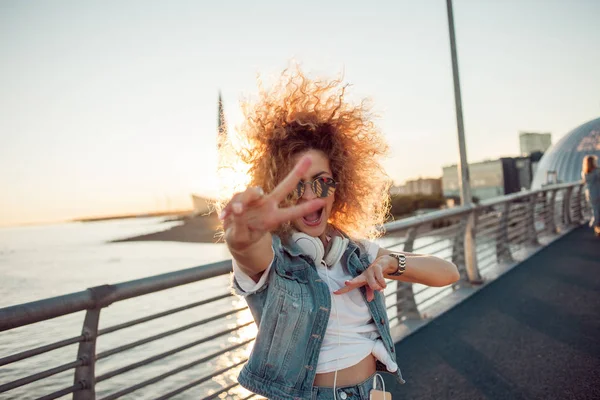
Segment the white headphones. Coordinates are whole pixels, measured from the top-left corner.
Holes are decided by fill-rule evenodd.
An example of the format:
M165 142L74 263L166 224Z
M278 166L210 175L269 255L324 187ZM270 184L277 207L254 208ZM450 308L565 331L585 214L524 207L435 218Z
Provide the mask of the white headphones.
M337 263L341 258L349 243L349 239L338 235L334 235L325 249L321 240L301 232L296 232L292 234L292 241L297 244L305 255L309 256L314 261L316 265L320 265L323 263L329 267Z

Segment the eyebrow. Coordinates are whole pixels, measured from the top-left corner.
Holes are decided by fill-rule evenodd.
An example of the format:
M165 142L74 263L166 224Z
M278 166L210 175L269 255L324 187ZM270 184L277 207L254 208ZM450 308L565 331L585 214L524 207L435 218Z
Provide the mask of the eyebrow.
M322 171L312 176L312 179L315 179L320 176L324 174L330 175L329 173L325 171Z

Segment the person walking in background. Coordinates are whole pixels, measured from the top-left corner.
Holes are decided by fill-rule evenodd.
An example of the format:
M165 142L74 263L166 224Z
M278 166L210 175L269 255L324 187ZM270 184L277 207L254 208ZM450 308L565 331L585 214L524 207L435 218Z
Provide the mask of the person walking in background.
M593 155L589 155L583 158L582 173L582 177L586 186L586 196L591 206L593 212L593 216L589 226L593 226L596 236L600 236L600 170L598 167L597 156Z
M384 222L389 211L389 181L380 163L388 147L364 104L352 105L345 101L345 88L340 81L312 81L299 71L283 73L281 83L269 92L263 90L259 102L247 106L241 132L247 144L238 156L249 168L250 187L233 196L221 212L225 240L233 259L233 288L248 304L259 330L252 351L237 380L242 386L269 399L292 399L315 400L383 398L380 392L372 391L378 372L390 372L400 383L404 383L398 367L383 292L387 278L438 287L448 285L460 279L457 267L450 262L431 256L389 251L368 240L382 233L376 228Z

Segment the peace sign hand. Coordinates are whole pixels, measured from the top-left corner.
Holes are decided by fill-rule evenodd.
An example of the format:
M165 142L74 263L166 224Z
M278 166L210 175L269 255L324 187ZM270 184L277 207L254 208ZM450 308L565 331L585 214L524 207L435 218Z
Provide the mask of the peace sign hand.
M265 195L261 188L253 187L234 195L231 200L223 210L220 217L223 221L225 234L225 240L231 250L238 252L245 250L260 240L263 236L283 223L296 219L313 212L325 206L325 201L321 199L315 199L287 208L280 207L280 205L293 190L311 165L312 161L310 157L304 156L298 162L293 169L277 187L270 193Z

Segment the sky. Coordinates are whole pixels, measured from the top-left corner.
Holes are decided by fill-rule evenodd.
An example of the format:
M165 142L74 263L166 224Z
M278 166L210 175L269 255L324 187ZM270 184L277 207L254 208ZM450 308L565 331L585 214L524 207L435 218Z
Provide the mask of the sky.
M390 157L382 161L390 177L399 184L409 178L441 176L441 167L459 161L446 5L444 0L355 1L351 0L257 1L242 0L200 1L24 1L0 0L0 226L58 221L75 218L191 207L190 192L211 196L219 185L216 176L217 97L221 90L228 124L231 130L242 122L239 100L256 96L258 74L267 84L295 59L310 77L335 77L343 73L345 81L352 84L352 99L370 98L379 117L377 122L391 146ZM600 2L593 0L454 0L454 11L468 160L475 161L519 154L518 131L552 132L554 142L575 127L600 115Z

